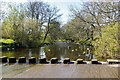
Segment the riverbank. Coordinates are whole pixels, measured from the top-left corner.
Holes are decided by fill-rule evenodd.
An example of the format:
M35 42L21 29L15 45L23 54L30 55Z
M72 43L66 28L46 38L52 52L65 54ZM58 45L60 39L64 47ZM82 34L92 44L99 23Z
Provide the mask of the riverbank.
M73 43L79 45L93 46L92 47L94 46L83 42L74 41L76 42L72 41L74 42L70 41L64 40L56 40L52 42L47 42L39 44L40 45L36 47L36 46L33 47L29 46L27 47L15 42L14 40L10 39L0 39L0 44L1 42L0 47L3 51L9 50L7 51L11 50L10 51L15 49L24 48L36 48L46 45L56 44L54 43L58 42L69 43Z
M5 75L2 77L7 78L118 78L119 72L118 72L120 69L120 65L116 64L118 65L113 64L115 65L94 65L88 64L90 65L81 64L77 65L71 64L38 64L36 65L35 65L31 67L25 71L22 72L18 74L14 74L14 76L12 75L13 76L9 75ZM15 72L14 70L13 72Z

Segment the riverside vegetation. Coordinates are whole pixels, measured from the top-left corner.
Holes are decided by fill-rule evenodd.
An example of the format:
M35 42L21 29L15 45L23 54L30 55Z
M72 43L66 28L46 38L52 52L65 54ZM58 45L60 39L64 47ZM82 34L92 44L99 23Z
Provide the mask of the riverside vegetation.
M118 20L118 11L119 13L118 6L118 2L96 2L82 3L77 6L71 5L69 13L71 18L72 18L69 22L63 25L60 24L62 24L60 18L63 14L59 14L60 9L57 8L52 6L47 3L31 1L23 4L18 4L16 5L12 3L11 4L7 4L5 3L8 7L7 11L2 11L2 24L0 28L2 36L2 38L0 41L2 43L1 47L4 49L5 48L11 47L18 48L23 48L39 47L43 45L44 44L53 43L56 41L65 41L69 40L72 42L76 42L85 45L89 45L94 47L94 54L95 54L97 58L103 58L101 59L110 58L119 58L117 57L120 53L119 54L120 37L119 32L120 26ZM83 7L78 7L81 6Z

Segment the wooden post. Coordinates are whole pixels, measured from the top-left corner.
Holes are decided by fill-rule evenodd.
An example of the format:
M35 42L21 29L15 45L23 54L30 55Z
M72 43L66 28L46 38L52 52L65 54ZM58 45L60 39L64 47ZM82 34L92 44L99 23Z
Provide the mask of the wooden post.
M18 63L26 63L26 58L24 57L19 57Z
M92 59L91 62L93 64L98 64L98 60L96 59Z
M9 59L9 63L16 63L16 58L14 57L10 57Z
M77 59L77 64L82 64L83 63L83 59Z
M7 58L9 57L4 56L2 57L0 57L0 62L6 63L7 62Z
M69 64L70 62L70 58L64 58L63 64L64 63L65 64Z
M29 63L36 63L36 58L34 57L30 57L29 59Z
M58 61L58 59L56 58L52 58L51 60L51 64L56 64Z

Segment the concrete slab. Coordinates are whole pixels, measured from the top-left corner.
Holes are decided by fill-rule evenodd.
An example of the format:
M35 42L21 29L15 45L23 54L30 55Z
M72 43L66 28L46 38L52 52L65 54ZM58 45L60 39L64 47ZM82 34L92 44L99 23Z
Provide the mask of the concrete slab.
M8 78L118 78L118 67L113 67L108 65L104 65L90 64L36 64L36 65L30 68L26 71L23 72L19 74L17 74L13 76L5 76Z

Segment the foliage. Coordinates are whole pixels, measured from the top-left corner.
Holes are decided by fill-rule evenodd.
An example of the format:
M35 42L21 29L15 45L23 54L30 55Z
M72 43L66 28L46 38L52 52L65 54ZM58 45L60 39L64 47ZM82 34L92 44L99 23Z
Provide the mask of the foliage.
M62 27L63 33L63 38L66 39L71 39L76 41L79 42L86 40L88 38L89 38L90 35L88 33L88 28L89 26L85 24L84 25L78 17L76 17L73 19L65 25ZM90 33L90 32L89 31L89 33Z
M9 47L13 47L15 45L15 41L11 39L0 39L0 43L2 43L2 45L0 47L5 48Z
M51 40L56 41L54 40L60 39L61 30L60 25L60 23L55 21L54 22L50 24L50 28L49 35L51 38Z
M109 25L104 28L102 28L102 37L92 42L92 43L95 47L95 53L98 57L102 57L105 58L107 57L110 58L108 57L112 58L116 58L116 57L118 53L119 44L118 43L118 27L120 27L117 22L115 25Z
M101 29L105 26L103 25L114 24L118 21L118 13L117 15L118 11L118 3L116 2L101 2L97 1L99 2L84 2L78 6L77 7L75 6L70 7L71 17L77 18L75 17L78 17L81 21L79 22L84 22L82 23L86 25L82 27L87 27L85 26L89 25L88 28L90 33L87 33L91 36L89 37L93 39L92 40L94 39L94 35L99 36L97 35L102 36L101 33Z
M11 39L0 39L0 43L10 44L15 43L15 41Z
M12 5L8 5L9 11L7 15L5 16L1 26L2 26L1 29L2 34L2 38L8 39L8 38L13 40L21 47L39 47L44 40L46 40L47 43L50 43L54 41L55 39L56 41L56 36L53 34L51 33L55 33L55 29L56 30L59 28L54 28L55 26L53 26L57 24L52 24L52 26L51 25L52 22L58 19L57 18L57 17L61 16L57 14L59 10L55 7L49 7L51 6L47 4L42 2L36 2L32 1L34 2L30 2L30 4L26 3L28 4L13 5L12 3ZM47 32L48 28L47 26L49 26L50 28L50 30L48 31ZM48 23L49 24L45 25L44 24ZM44 28L42 27L44 26ZM57 27L59 27L58 25ZM51 27L53 27L52 29Z
M66 32L68 37L80 42L83 43L89 44L94 46L95 48L95 53L97 57L104 58L108 57L112 58L116 58L118 54L119 43L118 36L118 26L119 28L117 21L118 23L118 3L112 2L114 3L104 2L94 2L86 3L82 2L84 3L80 4L80 8L79 6L74 6L70 7L71 17L74 19L69 22L71 23L65 24L70 28L66 28L67 30ZM78 22L76 21L77 19L78 21ZM82 24L84 25L81 25ZM78 35L80 36L77 36Z

